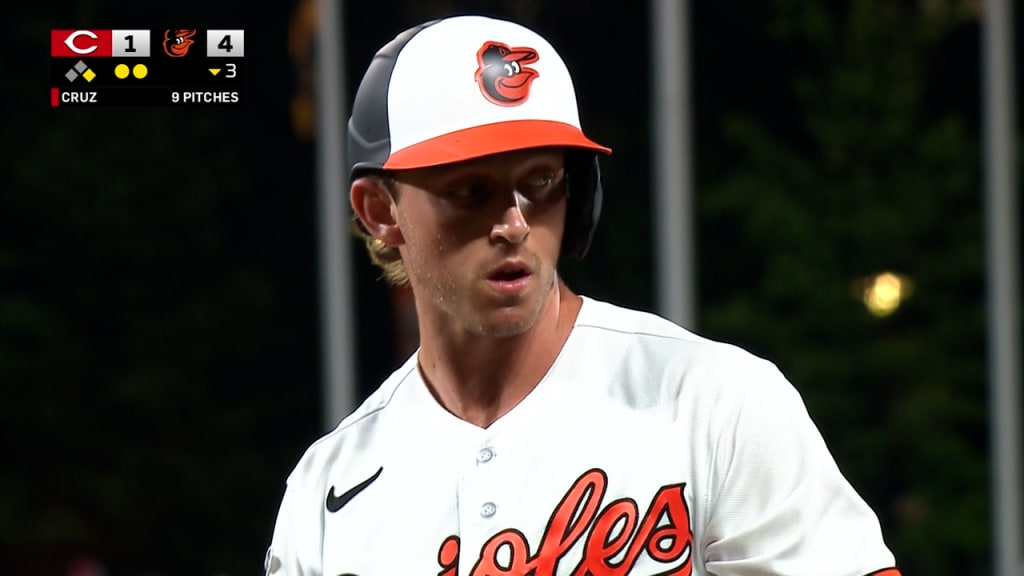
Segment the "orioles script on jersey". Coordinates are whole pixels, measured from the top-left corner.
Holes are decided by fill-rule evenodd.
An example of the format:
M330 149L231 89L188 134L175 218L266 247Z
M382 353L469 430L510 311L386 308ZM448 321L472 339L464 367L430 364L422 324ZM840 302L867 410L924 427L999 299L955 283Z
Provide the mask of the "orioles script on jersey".
M627 575L644 552L652 559L670 567L659 574L667 576L690 576L692 569L692 535L689 509L684 496L685 483L661 486L641 520L637 502L631 498L621 498L601 507L608 482L606 472L594 468L580 476L564 496L550 517L539 546L533 554L523 533L511 527L495 534L485 543L471 572L471 576L492 576L500 574L529 574L533 576L554 576L559 562L579 541L584 539L583 558L571 573L575 575L601 574L608 575ZM442 569L438 576L456 576L461 553L459 536L453 535L446 538L439 547L438 561ZM505 561L499 563L499 556L504 548Z

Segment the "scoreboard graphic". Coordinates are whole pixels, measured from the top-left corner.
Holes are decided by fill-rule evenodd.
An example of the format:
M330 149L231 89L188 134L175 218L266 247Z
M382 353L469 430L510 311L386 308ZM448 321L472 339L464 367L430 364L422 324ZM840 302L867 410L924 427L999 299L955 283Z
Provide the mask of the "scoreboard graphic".
M136 30L68 29L51 31L50 54L51 68L50 107L84 106L239 106L243 103L244 53L244 29L170 29Z

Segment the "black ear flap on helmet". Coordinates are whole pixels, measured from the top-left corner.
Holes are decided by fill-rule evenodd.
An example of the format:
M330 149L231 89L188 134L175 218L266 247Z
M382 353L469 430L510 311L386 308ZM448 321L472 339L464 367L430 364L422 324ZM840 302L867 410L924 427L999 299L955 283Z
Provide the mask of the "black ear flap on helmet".
M603 195L600 177L600 169L597 154L588 150L568 148L566 152L565 160L566 190L568 195L565 228L562 245L562 255L582 259L589 249L601 212Z

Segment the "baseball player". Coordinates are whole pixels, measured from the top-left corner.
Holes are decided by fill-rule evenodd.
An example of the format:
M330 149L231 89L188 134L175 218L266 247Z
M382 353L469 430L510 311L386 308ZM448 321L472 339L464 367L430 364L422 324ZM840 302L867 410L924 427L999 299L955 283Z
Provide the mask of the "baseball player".
M562 59L544 38L516 23L474 16L458 16L425 23L402 33L377 53L358 88L349 125L350 202L371 257L392 283L408 283L416 301L421 347L355 411L309 448L289 477L266 561L267 574L288 576L705 575L899 576L875 515L842 475L794 388L774 365L734 346L705 339L657 316L577 295L558 277L558 259L585 255L598 219L602 195L597 158L611 152L582 133L573 83Z

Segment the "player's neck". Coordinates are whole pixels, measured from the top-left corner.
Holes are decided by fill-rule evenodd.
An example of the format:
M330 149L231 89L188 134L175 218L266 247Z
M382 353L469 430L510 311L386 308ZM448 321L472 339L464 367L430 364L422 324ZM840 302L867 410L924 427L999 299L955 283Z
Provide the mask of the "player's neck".
M419 367L432 393L442 406L456 416L485 429L517 405L533 390L548 371L561 350L571 331L582 304L582 300L559 281L552 291L538 320L528 331L514 337L494 338L468 334L454 337L450 334L435 334L421 321L421 346L419 354Z

